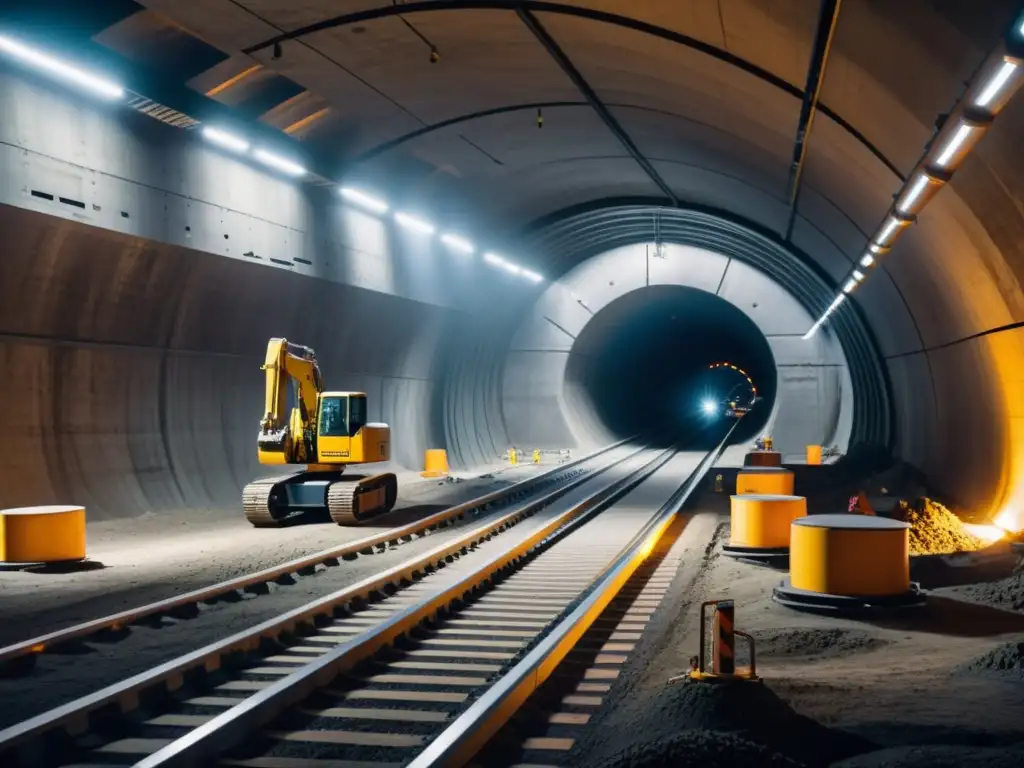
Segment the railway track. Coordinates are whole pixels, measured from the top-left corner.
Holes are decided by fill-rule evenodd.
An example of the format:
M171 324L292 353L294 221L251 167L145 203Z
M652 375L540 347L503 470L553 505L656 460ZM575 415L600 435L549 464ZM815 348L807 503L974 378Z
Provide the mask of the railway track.
M506 514L393 569L225 641L0 732L0 764L51 766L90 765L187 766L219 763L253 768L304 768L333 765L415 765L464 764L555 667L647 556L695 485L717 457L716 450L698 459L640 448L618 450L611 461L529 515ZM585 698L605 683L583 682L575 695Z
M565 492L573 487L573 483L596 468L607 454L623 445L625 440L511 485L432 514L419 520L249 574L84 622L0 648L0 676L14 677L31 673L39 660L49 654L76 653L81 643L94 639L108 640L129 634L132 625L158 626L165 617L177 620L190 618L204 605L241 596L251 597L266 591L266 584L292 582L359 557L387 551L415 538L426 536L516 501L527 502L537 498L553 498L545 489Z

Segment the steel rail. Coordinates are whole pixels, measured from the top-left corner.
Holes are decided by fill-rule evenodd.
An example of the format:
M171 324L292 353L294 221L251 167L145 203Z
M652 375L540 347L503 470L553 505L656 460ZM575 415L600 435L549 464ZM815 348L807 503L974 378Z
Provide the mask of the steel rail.
M401 610L378 625L331 650L145 758L135 762L136 768L181 768L204 764L238 744L253 732L315 691L328 685L341 673L370 657L501 573L540 544L549 540L556 531L574 529L573 523L595 514L643 482L676 454L676 448L668 448L629 474L597 490L547 522L520 542L496 555L454 584L446 587ZM644 447L630 454L630 459L648 448Z
M426 747L406 768L460 768L468 763L554 671L648 556L701 480L722 454L738 420L718 445L705 456L686 481L666 502L601 575L575 608L567 615L519 662L496 682Z
M319 618L330 615L336 609L415 580L429 569L464 552L470 547L516 524L582 484L592 480L647 449L640 447L543 495L519 505L502 515L441 544L431 550L349 586L266 621L95 692L40 714L0 731L0 765L9 752L31 752L40 738L60 731L74 737L89 730L91 717L113 707L128 712L138 708L142 694L157 687L172 691L182 688L186 674L194 670L217 671L225 654L236 652L250 652L258 649L261 642L312 624Z
M287 576L307 572L319 565L334 560L338 561L420 535L496 502L520 497L534 487L552 480L557 475L599 457L632 440L636 436L617 442L540 474L440 511L414 522L242 576L58 630L0 648L0 672L19 674L30 670L39 654L69 642L104 632L118 631L143 619L163 614Z

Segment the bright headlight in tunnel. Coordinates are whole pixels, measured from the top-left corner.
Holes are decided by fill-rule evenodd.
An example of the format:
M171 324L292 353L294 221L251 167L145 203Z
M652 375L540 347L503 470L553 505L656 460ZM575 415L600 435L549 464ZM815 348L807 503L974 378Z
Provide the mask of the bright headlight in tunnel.
M388 204L382 200L357 189L350 187L342 187L340 193L344 198L374 213L381 214L386 213L388 209Z
M249 150L249 142L240 137L219 129L207 126L202 131L204 138L214 144L233 151L243 153Z
M395 220L403 227L420 233L426 235L432 235L435 231L435 227L430 223L409 214L402 212L395 212Z
M120 99L124 97L124 89L119 85L88 73L70 64L36 50L5 36L0 36L0 49L25 63L71 82L108 99Z
M292 176L298 177L306 174L306 169L297 163L263 149L256 149L253 153L253 157L260 162L268 166Z
M711 416L716 414L718 410L718 404L714 400L708 399L704 399L701 404L701 408L703 413L708 416Z

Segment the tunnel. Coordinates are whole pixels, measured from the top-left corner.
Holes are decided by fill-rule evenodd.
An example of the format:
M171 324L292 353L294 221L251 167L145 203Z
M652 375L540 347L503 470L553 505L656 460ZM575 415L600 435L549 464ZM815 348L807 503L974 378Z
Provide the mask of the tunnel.
M733 442L748 441L760 432L775 401L775 366L768 343L751 320L728 302L712 294L688 287L652 286L615 299L593 318L576 340L566 369L566 390L577 393L582 402L573 406L576 411L589 411L607 430L612 441L672 426L663 440L678 440L680 445L695 448L713 445L721 430L715 428L730 400L751 404L760 392L757 411L730 436ZM717 362L729 362L729 367L712 368ZM761 387L747 383L747 374ZM714 404L714 408L703 408L706 402Z
M880 452L918 468L944 497L986 515L1019 516L1024 484L1021 390L1024 236L1021 98L1009 101L962 164L845 304L811 338L803 338L834 300L950 111L996 45L1015 46L1016 3L845 2L830 20L812 3L708 2L677 13L670 4L434 2L338 9L280 2L118 3L18 2L0 11L0 33L64 55L122 84L121 96L106 100L5 53L0 64L0 360L4 362L2 430L10 447L0 459L0 506L77 500L98 520L236 505L240 487L260 474L254 439L265 404L260 366L268 338L283 337L316 349L329 388L367 392L371 418L392 425L394 464L418 471L427 448L444 447L456 468L491 464L508 447L585 450L677 417L684 429L708 428L693 412L714 380L706 366L723 361L748 372L762 399L734 440L739 451L769 431L791 458L813 444Z

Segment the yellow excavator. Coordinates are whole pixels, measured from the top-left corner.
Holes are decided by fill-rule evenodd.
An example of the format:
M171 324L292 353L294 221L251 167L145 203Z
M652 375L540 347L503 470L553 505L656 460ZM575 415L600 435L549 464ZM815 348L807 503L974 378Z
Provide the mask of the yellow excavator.
M367 396L361 392L325 392L315 353L311 348L291 343L282 338L271 338L268 344L264 366L266 385L266 405L257 442L259 463L269 465L307 464L305 471L253 481L243 489L243 507L247 519L256 527L278 527L289 517L301 512L326 510L338 525L357 524L389 512L397 499L397 477L391 473L343 476L346 466L389 461L390 429L388 424L367 423ZM294 394L294 407L288 412L289 388Z

